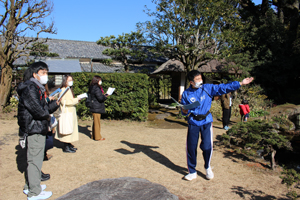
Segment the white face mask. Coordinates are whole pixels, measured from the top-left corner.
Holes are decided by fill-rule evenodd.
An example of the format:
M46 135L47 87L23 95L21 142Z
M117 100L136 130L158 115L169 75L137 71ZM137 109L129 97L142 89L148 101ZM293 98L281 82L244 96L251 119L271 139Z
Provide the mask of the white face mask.
M197 88L202 87L200 86L204 83L201 81L199 82L193 82L195 83L194 87Z
M101 85L102 83L101 79L98 84Z
M71 86L69 87L73 86L73 81L69 81L68 84L68 86Z
M48 75L41 76L38 74L37 74L40 78L39 82L43 85L47 84L48 80Z

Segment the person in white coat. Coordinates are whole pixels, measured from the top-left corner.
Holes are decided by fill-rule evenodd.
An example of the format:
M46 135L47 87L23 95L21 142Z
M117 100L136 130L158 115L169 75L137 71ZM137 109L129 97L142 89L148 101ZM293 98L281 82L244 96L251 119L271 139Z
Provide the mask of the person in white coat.
M60 109L61 111L65 103L65 112L69 112L73 113L73 132L70 134L66 135L59 133L59 128L60 124L58 122L58 127L54 138L64 143L63 152L68 153L75 153L77 149L77 147L76 149L72 143L79 140L78 125L78 123L76 111L76 104L78 104L80 100L79 98L75 98L74 95L72 87L73 85L73 79L71 75L65 75L63 78L61 88L61 94L65 91L67 87L71 87L70 88L64 95L61 100L60 105Z

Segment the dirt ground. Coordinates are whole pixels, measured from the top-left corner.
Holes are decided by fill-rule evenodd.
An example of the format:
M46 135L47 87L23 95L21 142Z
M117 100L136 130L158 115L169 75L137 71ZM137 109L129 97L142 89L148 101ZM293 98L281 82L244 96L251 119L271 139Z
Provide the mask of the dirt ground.
M185 122L176 120L167 119L148 122L111 121L102 120L101 125L102 134L106 141L94 141L90 139L91 128L92 122L79 122L80 140L73 143L78 149L76 153L62 153L62 144L55 140L54 148L47 152L53 155L52 159L43 163L42 172L51 174L51 179L41 183L47 185L46 191L53 191L53 196L49 199L55 199L89 182L102 179L125 177L134 177L143 178L166 187L170 192L178 196L180 200L217 199L287 199L285 195L287 191L286 186L281 184L280 171L271 171L264 162L254 162L232 152L219 145L218 137L226 131L221 128L221 123L217 120L213 123L214 129L214 151L211 163L216 178L209 181L205 179L205 170L201 150L198 151L198 162L197 166L198 178L192 181L186 181L182 179L187 173L185 148L187 128ZM26 199L26 195L22 193L24 182L24 165L23 152L18 144L18 127L16 119L11 120L1 119L0 126L0 199L7 200Z

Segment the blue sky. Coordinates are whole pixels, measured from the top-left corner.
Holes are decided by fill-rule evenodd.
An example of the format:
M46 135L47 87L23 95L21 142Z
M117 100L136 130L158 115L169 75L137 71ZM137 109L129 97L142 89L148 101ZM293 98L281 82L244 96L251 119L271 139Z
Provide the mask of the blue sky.
M54 21L57 31L57 35L49 34L42 34L41 37L47 37L57 39L88 41L94 42L103 37L113 35L117 36L123 33L129 33L132 31L136 31L136 23L140 22L144 22L150 19L143 10L145 10L145 5L152 10L155 10L155 5L149 0L87 0L83 1L65 0L52 0L54 6L54 10L51 15L51 17ZM261 0L254 0L253 2L257 4L261 4Z

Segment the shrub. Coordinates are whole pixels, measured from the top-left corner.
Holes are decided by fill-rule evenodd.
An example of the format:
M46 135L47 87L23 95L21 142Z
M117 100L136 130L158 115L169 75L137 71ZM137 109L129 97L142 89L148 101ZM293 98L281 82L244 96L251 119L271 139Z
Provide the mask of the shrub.
M107 91L108 87L112 87L116 89L112 95L105 101L106 112L105 117L112 119L127 119L143 121L147 120L148 110L148 76L144 74L119 73L102 74L90 73L74 73L72 75L74 79L74 94L77 95L83 93L88 92L89 86L92 79L95 74L101 76L103 82L102 86L104 91ZM82 100L77 106L77 111L79 116L83 119L90 119L91 114L88 109L85 105L85 100Z
M282 179L282 184L286 184L286 185L289 190L289 193L288 191L287 196L293 199L297 199L298 196L297 192L290 188L295 188L300 186L300 175L296 170L292 169L283 168L285 169L280 173L283 175L279 177Z
M273 101L266 99L267 97L264 93L263 89L260 86L256 85L246 85L235 91L232 94L233 100L232 98L231 116L236 116L234 117L240 116L239 105L243 99L247 99L249 103L250 111L249 115L251 116L249 117L261 117L269 114L270 113L266 110L271 107ZM221 118L222 116L222 111L221 102L222 101L218 100L212 102L212 106L210 111L214 117Z
M287 115L277 115L279 116L274 116L270 119L272 119L272 122L278 130L282 131L289 130L294 130L295 128L295 124L291 121L289 120Z
M267 121L263 120L253 120L255 121L250 121L246 123L239 122L237 125L235 125L224 134L222 136L222 140L225 145L229 146L233 145L237 147L242 148L242 153L249 155L254 156L258 150L262 151L262 155L266 155L271 154L271 165L272 169L275 169L275 159L276 149L285 148L289 150L293 150L292 149L291 145L288 139L284 136L279 134Z
M9 104L3 109L3 113L9 113L13 111L16 111L18 107L18 99L17 99L13 96L11 96L9 102Z
M268 112L264 110L257 110L255 111L256 110L252 111L249 113L250 118L251 117L260 117L264 116L269 115L269 112Z
M149 78L149 105L155 105L157 104L156 99L169 99L170 93L171 92L172 80L170 76L171 75L158 75L157 77L153 78Z

